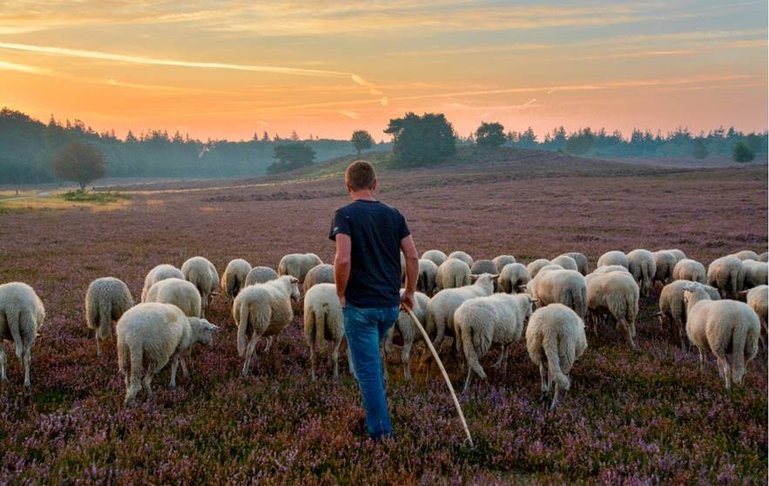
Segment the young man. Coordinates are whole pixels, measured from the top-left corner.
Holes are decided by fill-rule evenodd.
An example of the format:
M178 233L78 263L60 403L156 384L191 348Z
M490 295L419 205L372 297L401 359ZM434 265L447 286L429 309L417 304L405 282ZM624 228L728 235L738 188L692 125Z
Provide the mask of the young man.
M345 332L356 378L361 392L369 437L376 439L393 435L384 386L380 345L387 332L397 319L400 305L413 308L418 268L418 257L416 248L404 217L397 210L378 201L374 197L377 185L374 168L369 162L358 160L349 165L345 172L345 184L354 202L335 211L329 238L336 241L334 272L337 294L343 308ZM407 279L405 291L400 295L401 274L400 251L405 254Z

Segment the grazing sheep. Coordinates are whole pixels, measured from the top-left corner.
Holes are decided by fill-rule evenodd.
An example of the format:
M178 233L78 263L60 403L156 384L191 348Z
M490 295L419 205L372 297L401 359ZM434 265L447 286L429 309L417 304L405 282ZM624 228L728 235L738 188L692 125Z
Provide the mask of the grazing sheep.
M516 294L522 292L531 279L531 277L525 266L520 263L512 263L504 266L499 275L498 282L499 291L510 294Z
M456 310L454 314L454 326L457 334L456 338L462 345L467 364L468 372L463 392L467 392L474 372L482 379L486 379L486 375L479 361L489 350L492 344L498 344L502 347L499 359L495 366L501 365L506 368L509 345L519 340L523 332L525 320L532 314L530 298L526 295L495 294L490 296L472 298L463 302Z
M629 263L627 255L620 251L610 251L605 253L599 258L597 262L597 266L620 265L625 267L629 269Z
M316 382L316 354L323 352L324 341L333 341L333 348L330 358L333 369L333 377L338 379L338 363L339 351L344 335L344 321L342 309L334 283L317 283L308 290L304 298L304 336L310 352L311 374L312 380ZM348 362L351 356L348 352Z
M614 319L616 325L623 330L628 344L632 350L637 351L637 347L634 341L636 330L635 322L639 311L639 287L632 275L625 272L610 272L603 274L592 274L586 277L587 293L587 299L589 314L595 324L600 316L607 315Z
M741 261L745 269L745 281L744 288L748 289L769 283L768 279L769 271L769 264L765 262L761 262L754 260L745 260Z
M233 319L238 327L238 333L237 346L239 355L246 358L240 375L244 377L248 376L252 357L259 339L263 336L268 337L276 335L292 321L293 315L292 300L298 301L300 297L298 285L298 279L290 275L286 275L261 284L257 284L244 288L235 299L232 310Z
M577 264L578 270L583 276L589 274L589 265L587 257L583 254L578 252L567 252L562 255L568 256L574 259Z
M743 250L732 255L739 259L743 261L745 260L749 260L758 261L759 257L759 256L756 252L749 250Z
M455 258L463 261L470 267L472 267L474 260L469 254L463 251L454 251L448 255L448 259Z
M277 279L279 276L277 272L270 267L266 266L256 266L251 269L248 274L245 281L245 285L246 287L251 285L263 283L273 280Z
M597 267L591 274L598 275L613 272L621 272L629 274L629 270L625 266L619 265L603 265Z
M544 306L554 303L560 303L572 308L582 319L587 313L587 289L585 279L580 273L574 270L556 269L543 269L527 284L527 292L536 301L538 306Z
M560 390L567 392L570 388L571 382L568 375L574 363L584 352L587 347L587 343L583 321L574 311L564 305L555 303L539 309L532 314L525 334L528 355L533 363L539 367L541 379L541 387L543 398L547 399L551 389L553 389L553 396L549 407L552 411L557 406Z
M436 275L436 291L453 288L457 288L471 284L471 273L469 265L463 261L455 258L448 259L437 268Z
M31 359L31 350L38 333L45 319L45 310L42 302L30 285L19 282L11 282L0 285L0 381L8 382L6 371L6 355L2 340L14 341L16 356L21 360L24 370L24 387L28 389L31 385L30 379Z
M707 274L707 281L708 285L717 288L721 294L722 298L737 299L738 294L744 287L746 272L742 261L733 255L730 255L713 260L708 267Z
M687 258L686 254L681 250L679 249L668 249L670 250L665 250L667 251L675 256L677 261L680 261Z
M627 253L628 263L628 268L630 272L639 284L642 296L649 296L652 288L652 280L656 273L656 268L654 256L649 250L637 249Z
M703 287L709 295L712 300L720 300L718 290L713 287L687 280L676 280L663 287L660 295L659 306L660 310L659 315L660 325L664 327L666 322L670 323L677 329L679 336L682 351L687 349L686 328L687 315L686 310L686 305L684 301L684 287L694 283Z
M712 301L703 287L692 284L684 288L684 298L687 304L687 317L686 330L689 338L699 351L701 370L704 362L704 354L708 349L716 356L720 375L725 381L727 391L731 384L740 385L749 363L757 353L761 327L758 316L747 304L732 300L724 300Z
M227 265L224 272L221 277L220 285L222 290L228 299L234 299L241 289L246 286L246 279L252 268L249 262L243 259L232 259Z
M499 272L498 271L495 263L491 260L478 260L473 263L471 267L471 274L479 275L483 273L495 274Z
M185 315L191 317L201 317L202 307L202 300L199 292L196 286L191 282L177 278L170 278L158 282L151 287L147 295L146 302L173 304L180 308Z
M428 303L425 329L428 334L435 334L432 345L438 350L445 335L455 336L454 327L454 312L464 301L474 297L487 296L494 293L494 282L497 278L497 275L484 274L471 277L476 281L471 285L464 286L460 288L452 288L439 291ZM456 349L459 350L459 343L455 341ZM449 259L446 263L453 260Z
M551 264L560 266L564 269L578 271L578 266L576 261L572 257L565 255L561 255L549 261Z
M769 310L769 285L760 285L747 291L747 303L754 311L758 316L763 328L764 333L766 334L768 330L767 325L767 317Z
M758 261L763 262L768 262L769 260L769 252L765 252L761 254L760 254L758 258Z
M185 279L184 275L181 270L169 264L160 264L150 270L150 271L145 278L144 284L141 296L141 302L145 301L147 293L153 284L161 280L169 278L176 278Z
M537 259L527 265L526 269L531 277L531 278L535 278L538 272L545 266L550 265L550 261L546 259Z
M322 283L334 283L334 267L330 264L321 264L314 267L307 272L303 284L303 290L305 294L315 285Z
M672 276L673 280L687 280L703 284L707 284L707 273L705 267L700 262L686 258L678 261L673 269L673 272Z
M409 366L411 350L415 341L423 339L420 333L409 314L405 311L401 310L395 325L390 328L386 337L384 345L385 353L390 353L396 329L403 339L403 344L401 350L401 362L404 367L404 377L407 381L411 379L411 374ZM426 327L426 318L427 306L430 299L427 295L421 292L415 292L414 306L412 311L423 326Z
M498 273L508 264L515 263L517 262L514 256L510 255L499 255L492 259L492 261L496 267L496 272L494 273Z
M125 312L116 325L119 370L125 376L126 394L124 402L127 406L134 401L139 390L143 387L148 398L152 397L151 379L171 360L171 379L169 385L173 389L176 385L176 371L183 354L187 353L193 344L199 342L210 346L213 341L213 335L219 328L206 320L187 316L175 305L163 303L141 303Z
M112 323L118 321L124 312L134 305L133 297L127 285L119 279L111 277L103 277L91 282L86 292L85 303L86 324L89 329L95 330L97 356L101 356L100 341L112 335Z
M288 254L282 257L278 266L278 272L279 276L289 275L299 280L299 283L303 283L307 273L312 268L323 263L321 259L314 253L308 253L304 254Z
M219 275L214 265L208 260L201 256L197 256L191 258L184 262L181 269L185 279L193 283L200 293L201 299L201 313L199 317L205 317L208 306L219 283Z
M436 282L438 271L438 267L432 260L426 259L419 259L418 264L418 270L417 289L430 297L434 294L436 287Z
M678 261L675 255L668 251L655 251L653 255L656 270L651 283L660 282L663 286L671 282L672 280L673 271Z
M424 252L420 258L421 259L425 259L430 260L438 266L439 266L448 259L447 255L443 252L439 250L434 249L430 250Z

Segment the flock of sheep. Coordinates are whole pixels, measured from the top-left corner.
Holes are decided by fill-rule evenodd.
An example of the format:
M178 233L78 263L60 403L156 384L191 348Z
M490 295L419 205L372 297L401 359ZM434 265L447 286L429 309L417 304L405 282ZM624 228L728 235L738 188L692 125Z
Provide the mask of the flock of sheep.
M656 285L661 285L658 316L661 324L675 326L684 350L688 340L699 349L701 368L707 352L714 354L727 389L742 382L747 364L756 356L767 319L767 255L745 251L715 259L707 268L678 250L649 251L640 249L626 253L614 250L599 257L596 270L588 273L588 259L575 251L524 265L508 254L477 262L465 252L426 251L420 259L414 314L428 332L437 350L447 336L453 339L455 351L464 356L467 367L466 391L474 374L487 378L480 361L493 345L501 348L496 366L505 366L510 345L525 337L529 357L540 370L542 392L554 409L561 391L570 389L569 371L587 347L585 322L597 332L600 325L613 325L622 330L628 345L636 351L635 337L640 295L649 296ZM309 349L312 379L316 379L316 356L329 341L334 377L338 376L338 358L344 337L342 311L333 282L333 267L311 253L284 255L277 270L263 266L253 267L244 259L231 260L221 276L206 258L198 256L188 259L180 269L168 264L157 265L146 275L140 304L136 304L126 284L113 277L98 278L89 285L85 300L87 326L95 331L97 355L101 353L100 341L109 337L116 322L118 364L126 385L125 404L131 404L140 390L151 396L151 378L171 362L171 387L175 386L178 364L188 376L185 358L194 343L211 344L218 327L204 319L209 303L219 288L232 302L232 317L237 329L237 349L244 362L241 375L248 376L257 344L264 337L267 346L294 318L294 303L303 299L304 336ZM28 284L14 282L0 285L0 336L15 343L15 352L23 363L25 388L30 386L31 349L45 316L44 305ZM385 353L391 350L395 332L403 339L401 354L405 378L410 379L410 351L419 334L408 313L402 311L384 343ZM5 352L0 345L0 379L7 381Z

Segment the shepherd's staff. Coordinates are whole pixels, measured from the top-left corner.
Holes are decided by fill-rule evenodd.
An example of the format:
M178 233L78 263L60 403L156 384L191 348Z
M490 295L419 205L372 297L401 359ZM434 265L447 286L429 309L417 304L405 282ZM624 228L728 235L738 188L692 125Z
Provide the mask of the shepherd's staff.
M464 416L452 384L444 367L444 366L430 340L428 335L416 316L410 308L403 306L422 335L428 347L439 366L441 372L450 392L456 409L468 440L470 447L474 449L474 444Z

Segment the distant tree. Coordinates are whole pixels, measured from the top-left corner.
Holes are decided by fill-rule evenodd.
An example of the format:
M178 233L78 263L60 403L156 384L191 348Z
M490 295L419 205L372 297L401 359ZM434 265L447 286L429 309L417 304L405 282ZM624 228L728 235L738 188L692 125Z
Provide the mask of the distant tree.
M274 146L274 156L277 160L267 168L268 173L277 173L284 172L312 165L314 161L316 154L314 149L302 142L293 142Z
M270 140L270 139L269 135L267 131L264 131L261 140L263 142L269 142Z
M575 155L585 155L593 146L595 138L590 128L585 128L585 129L571 134L568 138L564 146L564 150L568 153Z
M482 122L481 126L475 131L475 143L479 146L493 148L499 147L505 143L506 139L503 125L497 122L490 123Z
M755 154L750 148L747 143L743 141L739 141L735 146L733 152L733 159L737 162L742 163L746 163L751 161L755 158Z
M702 137L698 137L693 140L692 153L695 158L699 159L703 159L708 156L708 152Z
M362 151L371 148L374 143L374 140L370 133L364 130L355 130L352 135L351 140L357 152L359 157Z
M535 148L537 145L537 137L535 133L531 127L528 127L526 131L522 133L518 134L517 144L524 148Z
M300 139L297 132L294 130L293 129L290 136L290 140L294 142L298 142Z
M406 114L403 118L391 119L387 128L384 132L393 136L393 161L395 166L418 166L434 163L456 152L456 137L452 125L448 122L443 114L426 114L420 117L411 112Z
M80 190L84 191L86 185L95 180L102 178L106 173L104 156L98 148L90 144L75 141L71 143L57 153L52 162L52 168L55 175L61 179L75 181L80 185Z

